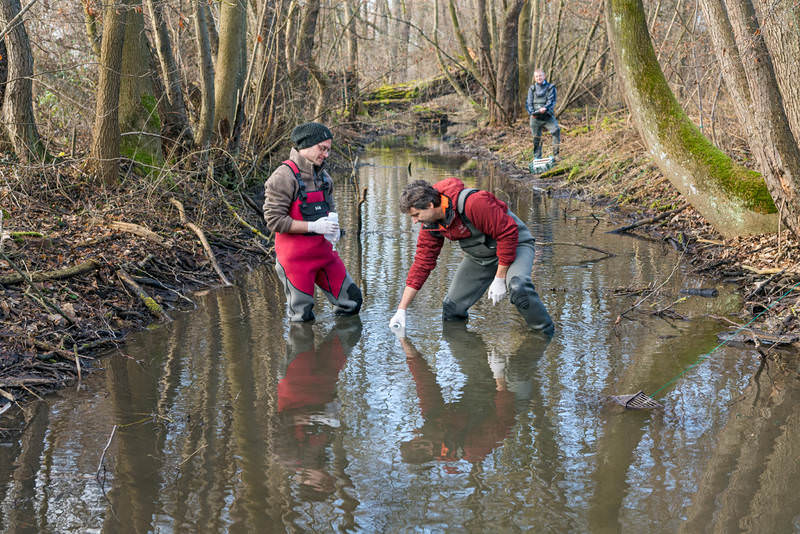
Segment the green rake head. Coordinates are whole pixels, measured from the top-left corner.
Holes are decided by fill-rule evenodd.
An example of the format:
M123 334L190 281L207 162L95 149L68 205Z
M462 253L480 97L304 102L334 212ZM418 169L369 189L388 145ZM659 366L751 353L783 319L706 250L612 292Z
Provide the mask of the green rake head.
M628 409L654 409L663 408L663 405L659 403L651 397L646 394L642 391L640 391L635 394L626 395L610 396L610 399L616 403L621 405Z

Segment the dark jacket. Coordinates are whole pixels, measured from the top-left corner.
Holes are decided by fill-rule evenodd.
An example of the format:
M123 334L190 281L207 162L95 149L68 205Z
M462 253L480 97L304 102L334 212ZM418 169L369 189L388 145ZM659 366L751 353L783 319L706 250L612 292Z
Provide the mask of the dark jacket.
M449 199L449 207L445 212L445 222L442 226L432 229L423 227L420 231L414 260L407 277L406 285L415 289L420 289L436 265L445 238L456 241L470 237L471 232L455 212L455 206L459 192L465 187L460 179L453 177L440 181L432 186ZM487 191L477 191L468 197L464 207L465 214L477 230L496 240L496 252L499 264L507 266L512 264L516 257L519 235L519 228L517 223L510 215L506 204Z
M547 115L554 117L554 109L556 102L556 89L554 85L545 80L542 84L534 84L529 87L526 103L526 108L529 115L533 114L539 118L546 118ZM546 114L535 113L535 111L544 106L547 110Z

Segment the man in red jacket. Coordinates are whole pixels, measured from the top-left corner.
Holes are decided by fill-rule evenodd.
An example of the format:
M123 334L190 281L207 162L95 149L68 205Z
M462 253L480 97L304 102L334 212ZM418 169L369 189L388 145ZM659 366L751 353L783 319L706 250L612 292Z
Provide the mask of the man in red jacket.
M532 283L531 274L534 257L534 239L527 227L503 202L487 191L466 188L460 179L452 177L432 185L420 179L406 186L400 198L400 210L422 224L417 243L415 258L407 276L406 285L397 311L390 321L390 327L397 333L405 333L407 309L435 266L445 238L459 243L465 253L443 302L443 320L466 320L468 310L488 288L488 297L495 305L510 292L510 299L532 329L551 335L555 327Z

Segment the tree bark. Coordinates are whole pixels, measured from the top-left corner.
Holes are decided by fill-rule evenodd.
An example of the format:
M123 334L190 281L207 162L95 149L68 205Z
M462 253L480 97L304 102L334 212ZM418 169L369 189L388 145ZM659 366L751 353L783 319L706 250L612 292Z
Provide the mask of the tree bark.
M524 0L512 0L505 12L500 38L497 74L497 90L496 102L490 103L490 123L495 124L504 123L510 125L516 119L518 108L518 89L519 85L518 74L518 62L517 33L520 13Z
M119 128L122 134L120 144L120 154L147 166L159 166L163 161L160 136L161 122L151 76L152 55L144 31L144 16L138 9L132 9L127 13L123 43L119 100Z
M246 6L243 0L232 0L221 3L219 50L217 56L214 85L215 89L215 103L214 130L219 142L228 142L234 134L235 117L238 99L241 90L244 73L246 52L241 42L242 36L246 31Z
M153 35L165 90L168 112L162 116L163 124L162 135L179 143L189 145L193 143L192 132L188 119L185 102L183 96L181 79L175 58L171 41L163 13L164 0L146 0L147 5L153 29Z
M531 28L532 3L536 0L525 0L519 18L518 49L518 58L519 84L518 95L525 94L528 88L531 84L532 74L528 60L531 48L531 39L532 35ZM520 98L520 111L524 106L524 102Z
M28 162L41 160L46 152L40 139L33 112L32 95L33 57L27 32L21 19L7 34L5 39L8 61L7 82L4 89L3 114L6 130L17 156L21 161ZM21 10L20 0L0 0L0 13L5 27Z
M784 108L795 139L800 139L800 86L797 82L797 76L800 71L800 31L798 27L800 23L800 9L797 2L783 1L759 2L753 3L760 25L761 33L771 58L776 80L781 94Z
M655 162L670 181L699 212L725 237L773 231L777 228L776 209L761 178L758 174L736 165L724 154L713 146L687 117L670 90L655 56L641 0L606 0L607 31L615 59L616 70L622 82L624 96L641 136Z
M206 20L207 11L203 5L204 0L193 0L194 11L195 35L199 65L201 84L201 97L199 118L197 126L197 145L202 148L206 147L210 141L213 130L214 120L214 70L208 28L208 24Z
M96 103L96 108L90 164L96 178L106 185L117 184L118 178L120 147L119 103L123 46L127 16L130 9L130 0L122 0L122 4L108 4L104 14L104 29L101 42L100 67Z
M486 80L486 84L491 94L496 94L496 81L494 67L494 62L492 56L492 45L491 32L489 26L489 19L487 15L487 9L486 0L476 0L477 23L479 38L479 62L481 79Z
M306 5L302 15L302 20L296 37L295 56L295 65L296 69L293 78L294 86L303 92L307 91L311 65L313 58L313 50L315 38L317 21L320 9L320 0L309 0Z
M729 0L728 12L746 76L749 90L752 100L751 116L752 126L765 152L760 161L767 185L775 203L780 206L784 221L796 236L800 236L800 148L790 126L784 104L784 98L779 89L771 55L765 44L753 4L748 0Z

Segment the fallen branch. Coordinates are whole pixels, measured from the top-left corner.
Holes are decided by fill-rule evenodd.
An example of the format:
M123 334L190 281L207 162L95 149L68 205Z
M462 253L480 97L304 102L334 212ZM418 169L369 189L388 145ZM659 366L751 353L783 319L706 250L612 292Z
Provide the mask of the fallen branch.
M50 385L58 383L60 382L53 378L42 378L38 377L20 378L11 377L0 380L0 388L4 389L9 388L20 388L29 385Z
M27 276L18 271L17 274L13 274L0 276L0 285L14 285L25 281L34 282L39 282L64 279L89 272L98 268L99 264L93 260L89 260L74 266L52 271L37 272L31 273Z
M571 242L538 242L537 240L536 245L543 246L563 245L568 246L573 246L590 250L598 252L610 257L616 256L616 254L608 252L604 250L594 247L577 243Z
M171 319L159 304L142 289L123 268L119 268L116 272L121 281L130 288L143 303L150 313L157 318L163 319L166 321L171 321Z
M162 246L166 246L165 240L159 235L145 227L136 224L119 221L112 221L109 226L113 229L143 237Z
M75 359L76 355L80 358L88 360L93 360L94 358L77 354L77 347L75 350L71 351L57 347L42 341L33 339L30 339L29 342L35 347L46 352L51 352L60 356L67 360L72 361Z
M203 231L193 223L188 221L185 215L185 211L182 204L179 200L173 198L169 200L178 210L182 224L193 231L197 235L210 262L225 286L232 286L231 282L227 279L219 265L213 252L207 240Z
M227 200L222 197L220 197L222 201L226 206L232 213L237 221L241 224L247 228L253 233L265 241L269 241L269 237L263 234L260 230L253 226L241 217L235 209Z
M684 210L689 207L689 203L684 203L681 207L655 216L637 221L631 224L607 231L606 233L623 233L635 228L645 225L653 223L672 216Z

